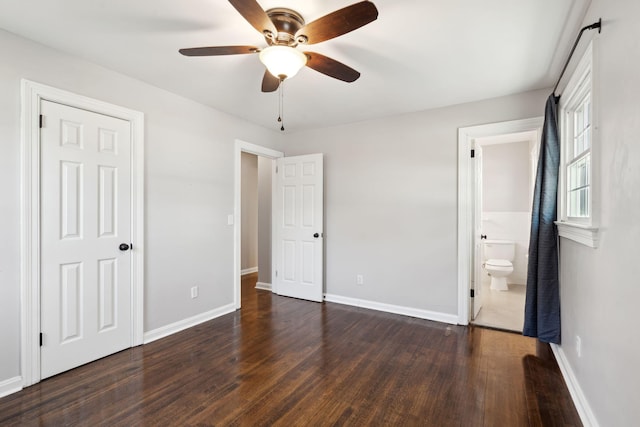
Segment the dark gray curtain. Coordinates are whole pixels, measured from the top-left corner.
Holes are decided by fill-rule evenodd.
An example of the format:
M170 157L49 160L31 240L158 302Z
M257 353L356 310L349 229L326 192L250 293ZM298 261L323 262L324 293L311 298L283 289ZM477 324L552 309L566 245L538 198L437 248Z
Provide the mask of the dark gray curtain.
M544 124L539 156L533 202L526 290L525 317L523 335L539 338L543 342L560 344L560 298L559 291L557 229L554 223L557 217L557 199L560 152L557 122L557 99L552 93L546 104Z

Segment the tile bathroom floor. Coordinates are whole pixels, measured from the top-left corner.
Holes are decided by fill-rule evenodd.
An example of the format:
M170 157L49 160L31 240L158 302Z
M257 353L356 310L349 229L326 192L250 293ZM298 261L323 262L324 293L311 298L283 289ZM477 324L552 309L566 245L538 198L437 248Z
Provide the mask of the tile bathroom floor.
M473 323L478 325L520 332L522 331L524 320L525 286L521 285L509 284L509 291L499 291L490 289L490 280L482 282L482 308Z

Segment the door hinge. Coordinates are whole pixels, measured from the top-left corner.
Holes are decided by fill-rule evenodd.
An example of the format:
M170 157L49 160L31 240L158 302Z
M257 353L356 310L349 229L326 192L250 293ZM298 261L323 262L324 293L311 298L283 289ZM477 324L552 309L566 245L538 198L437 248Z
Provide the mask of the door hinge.
M42 346L43 346L43 333L40 333L39 336L39 345Z
M43 119L44 117L41 113L39 116L39 128L43 128Z
M275 172L277 175L278 171L278 166L276 166L275 168Z
M470 156L471 158L475 158L475 151L476 150L472 149L470 151Z
M275 277L278 277L278 272L279 271L275 270Z
M474 289L470 289L470 297L473 298L475 297L475 293Z

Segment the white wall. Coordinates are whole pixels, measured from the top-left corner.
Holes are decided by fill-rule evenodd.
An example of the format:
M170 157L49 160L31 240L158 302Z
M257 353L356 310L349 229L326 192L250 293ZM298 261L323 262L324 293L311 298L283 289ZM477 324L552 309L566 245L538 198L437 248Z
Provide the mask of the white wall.
M241 269L244 270L258 268L258 156L248 153L242 152L241 155L241 258Z
M636 425L640 417L640 367L640 340L638 336L637 315L640 298L640 147L640 38L640 2L629 0L593 0L584 25L603 17L603 32L597 36L597 54L594 73L595 83L599 98L596 120L599 124L596 137L600 152L593 165L601 170L600 178L596 183L601 189L600 224L600 245L596 250L562 238L560 254L562 316L562 351L575 375L575 379L596 419L601 426ZM580 336L582 341L582 357L576 355L575 336ZM576 52L576 60L582 53ZM587 43L581 43L582 50Z
M271 284L272 264L272 168L273 160L262 156L258 156L258 266L259 270L258 275L258 281L265 284Z
M236 138L279 149L276 143L280 137L277 133L248 123L144 83L7 33L0 30L0 48L3 58L0 68L0 227L0 362L0 382L19 376L20 290L19 278L20 260L20 78L28 79L143 112L145 116L146 241L145 332L233 303L233 228L227 225L227 215L233 213L233 175L234 142ZM195 284L200 286L199 298L191 300L188 289Z
M286 155L325 153L325 196L326 292L335 295L453 315L457 315L457 129L461 127L541 116L549 89L518 95L319 130L300 132L286 136ZM356 285L356 274L364 275L364 285Z
M526 285L527 267L527 258L531 218L530 163L530 145L529 141L483 145L482 150L483 197L482 232L490 239L512 240L515 244L515 257L513 261L514 271L508 278L510 284Z
M483 212L526 212L531 210L529 162L529 141L487 145L482 146L483 178Z

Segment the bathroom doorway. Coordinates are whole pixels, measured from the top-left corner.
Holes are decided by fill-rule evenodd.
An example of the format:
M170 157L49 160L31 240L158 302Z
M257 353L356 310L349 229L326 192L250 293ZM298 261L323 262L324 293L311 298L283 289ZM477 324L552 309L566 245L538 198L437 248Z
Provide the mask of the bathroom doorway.
M475 138L473 144L475 152L474 219L475 232L473 238L474 255L471 269L474 279L474 289L480 298L473 300L472 320L473 324L512 331L521 332L523 325L531 210L539 141L539 131L533 130L498 134Z

